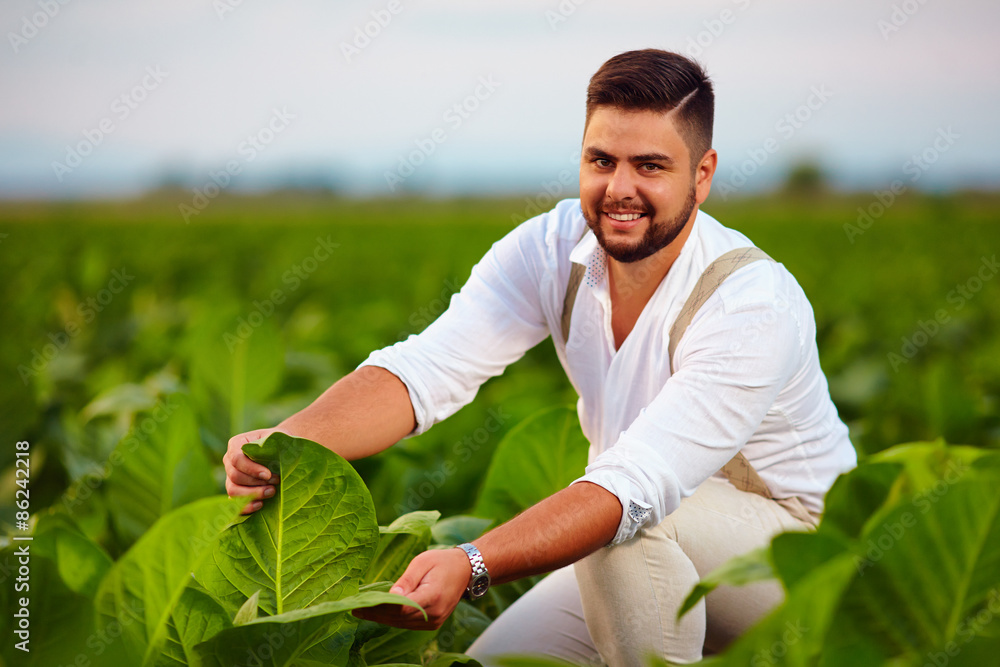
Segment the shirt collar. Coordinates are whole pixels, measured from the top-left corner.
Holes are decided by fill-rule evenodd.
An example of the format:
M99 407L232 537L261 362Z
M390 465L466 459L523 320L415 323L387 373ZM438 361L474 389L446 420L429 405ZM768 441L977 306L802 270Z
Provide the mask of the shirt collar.
M571 262L583 265L587 268L581 283L593 288L600 286L607 279L607 255L598 242L593 232L589 228L584 235L570 253ZM682 269L674 270L678 265L687 266L695 251L694 247L700 242L701 217L703 213L699 208L691 232L668 275L681 273Z
M592 288L597 287L606 279L607 265L606 253L599 244L593 232L588 229L585 234L570 253L570 260L574 263L580 264L586 267L582 283Z

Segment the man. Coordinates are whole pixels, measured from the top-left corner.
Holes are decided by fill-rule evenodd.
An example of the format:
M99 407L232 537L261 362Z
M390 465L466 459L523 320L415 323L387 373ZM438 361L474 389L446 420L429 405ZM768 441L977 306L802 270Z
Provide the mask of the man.
M371 455L445 418L473 399L479 386L551 334L560 360L579 395L580 424L591 445L589 464L582 478L464 548L429 551L415 558L393 588L424 606L428 621L411 607L383 606L358 615L411 629L440 627L468 587L473 598L487 586L486 571L494 584L555 570L493 623L469 651L484 663L506 653L544 653L576 662L638 665L650 652L680 664L700 660L703 649L720 650L782 599L782 589L774 582L717 590L679 622L675 612L701 576L731 558L764 545L779 531L811 529L818 519L824 495L837 475L856 465L855 453L830 397L818 360L813 313L800 287L784 267L756 251L748 239L697 210L708 196L718 157L711 147L714 99L711 83L698 65L674 53L647 49L618 55L603 65L589 83L580 173L580 199L560 202L554 210L525 222L494 245L442 316L421 334L377 352L303 411L281 423L279 430L318 441L350 459ZM239 447L271 430L234 436L226 457L228 493L253 496L249 512L275 491L266 469L246 459Z

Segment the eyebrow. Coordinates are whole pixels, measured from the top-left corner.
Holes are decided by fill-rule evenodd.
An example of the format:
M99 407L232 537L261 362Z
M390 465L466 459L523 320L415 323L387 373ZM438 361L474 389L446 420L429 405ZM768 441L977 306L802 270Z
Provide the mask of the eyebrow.
M634 163L661 162L671 167L675 164L675 160L668 155L659 153L648 153L629 157L627 161ZM594 147L587 147L584 152L588 159L604 159L613 160L616 158L600 148Z

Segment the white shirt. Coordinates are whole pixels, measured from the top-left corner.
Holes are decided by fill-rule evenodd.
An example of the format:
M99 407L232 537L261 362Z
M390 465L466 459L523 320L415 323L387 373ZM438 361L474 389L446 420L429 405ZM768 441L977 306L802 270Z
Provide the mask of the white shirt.
M669 329L707 264L731 249L753 245L746 237L699 211L687 242L617 351L612 331L606 255L586 226L578 200L564 200L551 211L526 221L493 245L442 315L421 333L375 353L360 365L380 366L399 376L409 391L419 434L473 400L480 386L551 334L559 359L579 396L578 409L582 429L590 444L589 463L581 479L605 488L620 499L624 512L612 545L630 538L645 524L657 525L704 482L741 450L777 498L798 496L809 511L822 513L823 499L837 475L856 466L856 453L831 398L819 363L812 308L797 281L781 264L760 260L733 273L697 312L675 351L673 376L668 357ZM562 340L560 320L572 262L588 266L576 298L568 344Z

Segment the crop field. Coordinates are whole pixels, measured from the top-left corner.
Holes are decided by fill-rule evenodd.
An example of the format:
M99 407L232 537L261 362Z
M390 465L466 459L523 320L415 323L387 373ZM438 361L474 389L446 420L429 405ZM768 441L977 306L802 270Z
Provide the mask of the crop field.
M31 619L33 654L21 654L5 639L0 663L62 665L80 657L145 664L239 664L219 646L251 646L260 639L246 630L284 612L265 592L243 625L230 622L250 594L222 568L201 589L185 583L196 562L141 579L177 592L165 603L128 579L159 543L195 558L198 550L173 548L184 520L199 527L196 509L226 515L221 458L231 434L279 423L376 350L420 331L439 315L490 245L524 218L533 203L525 198L355 201L307 193L220 197L186 222L178 210L184 193L163 192L135 201L100 203L0 203L0 310L3 314L0 402L0 517L6 537L1 554L5 638L17 629L13 538L35 530ZM969 664L1000 649L1000 621L984 621L981 610L1000 609L1000 522L995 489L1000 438L1000 195L913 195L884 208L868 195L777 196L707 203L703 208L726 225L741 231L795 274L815 309L821 362L862 464L830 502L825 547L777 539L768 565L790 592L786 606L747 637L726 664L748 664L796 612L827 633L781 649L789 664L812 664L818 652L866 664L923 664L952 640L961 650L951 664ZM581 434L559 438L576 398L547 340L482 388L474 402L430 431L353 465L371 496L369 559L352 564L358 581L342 595L383 594L358 588L393 578L404 558L431 544L451 544L511 515L578 476L586 453ZM400 633L369 637L343 617L346 606L294 621L304 653L260 664L296 664L303 654L326 664L452 664L484 625L529 583L501 587L481 610L468 607L436 636ZM228 634L186 635L180 616L206 601L209 597ZM518 474L516 447L541 449L558 440L559 453L536 478ZM914 541L906 550L879 547L884 526L908 525L902 513L921 497L929 509L893 544ZM160 628L122 620L144 615L127 607L129 596L175 620ZM78 627L58 620L77 604L89 610ZM915 566L903 558L912 547L941 561ZM330 649L331 638L351 627L347 648ZM216 553L219 527L204 539L204 554ZM389 561L387 539L406 542ZM967 559L956 565L946 554L948 546ZM974 507L976 522L952 521ZM15 523L20 511L31 515L30 528ZM946 493L928 495L944 479ZM821 619L813 609L835 609Z

